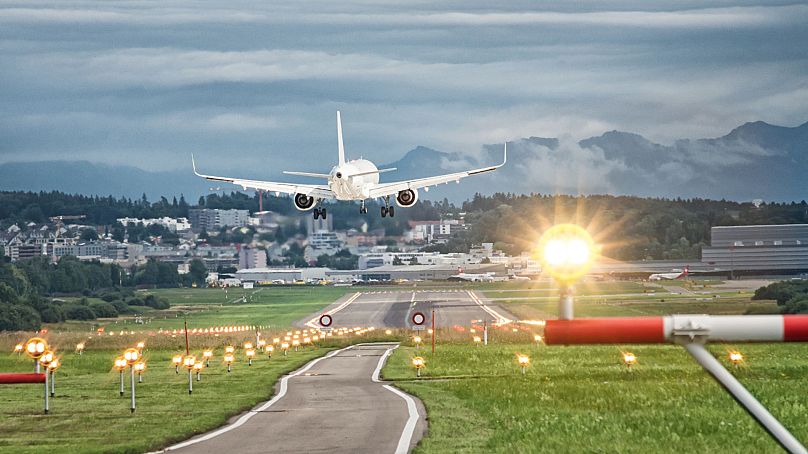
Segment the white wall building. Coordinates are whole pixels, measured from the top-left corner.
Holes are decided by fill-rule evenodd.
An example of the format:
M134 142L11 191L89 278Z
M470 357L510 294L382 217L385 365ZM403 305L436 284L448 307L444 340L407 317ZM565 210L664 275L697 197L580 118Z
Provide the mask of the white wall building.
M174 232L179 232L186 231L191 229L191 225L187 218L173 218L167 217L146 219L130 218L118 218L117 221L126 227L130 223L137 225L150 226L148 225L156 224L161 225Z

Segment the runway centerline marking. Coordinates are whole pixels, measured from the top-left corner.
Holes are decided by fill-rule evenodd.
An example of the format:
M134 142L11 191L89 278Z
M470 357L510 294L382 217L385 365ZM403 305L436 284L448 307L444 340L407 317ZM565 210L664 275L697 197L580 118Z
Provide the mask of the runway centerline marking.
M325 312L325 314L332 315L342 310L346 307L352 303L362 295L362 292L357 292L347 300L335 308L329 311ZM316 323L320 317L318 316L313 318L304 324L314 329L318 329L319 327Z

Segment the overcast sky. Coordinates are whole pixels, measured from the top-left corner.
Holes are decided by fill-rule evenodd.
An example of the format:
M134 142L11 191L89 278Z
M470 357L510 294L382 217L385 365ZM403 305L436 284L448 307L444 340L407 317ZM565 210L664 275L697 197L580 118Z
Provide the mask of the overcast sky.
M636 132L664 144L679 138L719 137L745 121L759 120L791 127L808 121L808 5L785 2L715 1L532 2L499 2L287 1L283 2L195 1L0 1L0 162L63 159L82 159L110 163L124 163L148 169L172 169L187 165L190 153L227 171L275 167L326 172L336 158L335 110L342 109L348 157L364 156L380 163L393 161L417 145L476 154L483 144L531 136L584 138L614 129Z

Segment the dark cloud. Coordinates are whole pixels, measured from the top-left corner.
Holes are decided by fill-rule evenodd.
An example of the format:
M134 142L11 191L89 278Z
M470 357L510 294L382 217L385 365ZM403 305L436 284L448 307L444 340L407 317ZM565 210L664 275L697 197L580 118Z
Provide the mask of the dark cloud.
M717 137L746 121L761 119L776 124L797 125L808 119L808 62L804 55L808 6L776 2L730 1L704 2L681 2L513 2L495 9L489 2L302 2L92 2L4 2L0 10L0 138L0 162L73 158L159 169L184 167L191 151L226 171L255 170L268 166L300 169L312 161L325 171L335 150L334 111L342 108L348 152L389 163L419 143L480 158L481 144L531 136L562 137L563 154L538 154L526 169L556 166L564 181L607 181L602 177L620 171L620 165L577 145L575 141L613 129L635 131L664 144L682 137ZM671 173L690 169L686 163L671 162ZM527 172L535 178L545 178L541 172ZM590 174L572 175L584 167ZM611 190L606 182L596 190Z

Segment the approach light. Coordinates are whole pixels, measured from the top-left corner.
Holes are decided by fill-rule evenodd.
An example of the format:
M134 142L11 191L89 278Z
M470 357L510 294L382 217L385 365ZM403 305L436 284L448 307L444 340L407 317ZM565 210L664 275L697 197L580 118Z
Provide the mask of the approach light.
M146 367L146 363L141 361L138 361L133 365L134 369L138 374L142 374L145 371Z
M138 361L141 357L140 352L137 348L130 348L125 351L123 356L129 365L131 365Z
M193 369L194 366L196 362L196 358L192 355L188 355L183 358L183 364L185 368L189 370Z
M85 343L81 342L82 343L78 343L75 348L76 348L76 353L77 351L80 355L84 353L83 352L85 348Z
M530 359L527 355L521 354L517 354L517 361L521 369L521 373L524 375L526 372L526 368L529 364L530 363Z
M279 344L281 340L279 340L281 339L276 337L275 339L274 337L272 343L277 345L278 344Z
M231 346L226 346L225 348L225 352L226 354L230 354L234 353L235 349L235 347Z
M309 337L304 337L303 340L303 344L310 344L312 343L312 339Z
M34 359L39 359L48 348L48 343L42 338L35 337L30 339L26 342L25 349L26 354L30 357Z
M24 351L24 346L21 344L17 344L16 346L15 344L14 351L15 353L20 354Z
M591 236L586 230L579 226L572 224L561 224L552 227L543 234L538 243L538 253L542 268L562 284L571 284L587 273L591 266L595 255L595 246Z
M480 336L473 336L473 341L478 347L482 340Z
M183 359L182 355L176 355L172 357L172 364L176 366L182 365Z
M145 347L145 341L141 341L136 344L136 348L139 350L143 350Z
M203 357L207 359L209 359L213 356L213 352L211 350L207 350L203 352Z
M630 352L623 352L622 354L622 358L625 365L630 368L637 363L637 360L636 355Z
M415 336L413 339L413 341L416 345L417 346L421 344L422 342L422 338L419 336Z
M538 344L542 342L542 336L540 335L534 335L533 337L534 341Z
M385 331L385 334L388 335L392 335L392 330L389 329Z
M412 357L412 362L413 366L416 370L416 377L420 377L421 373L421 369L425 367L425 363L424 358L417 356L413 358Z
M199 361L196 361L193 365L193 370L197 372L198 373L202 370L204 369L204 363Z
M255 350L253 349L249 349L245 351L245 353L247 357L254 357L255 355Z
M53 352L49 350L46 350L39 358L39 363L46 367L54 360L55 356Z
M224 361L228 366L234 362L235 358L233 354L232 353L228 353L224 355Z
M737 351L730 351L728 356L730 361L733 365L738 366L744 361L744 357L742 353Z
M125 358L120 357L115 359L114 364L114 368L119 371L123 371L127 366L127 362Z
M243 348L246 350L252 349L253 348L253 344L250 342L246 342L243 344Z
M47 366L49 371L54 372L60 368L61 364L60 359L58 358L53 358L53 360Z

